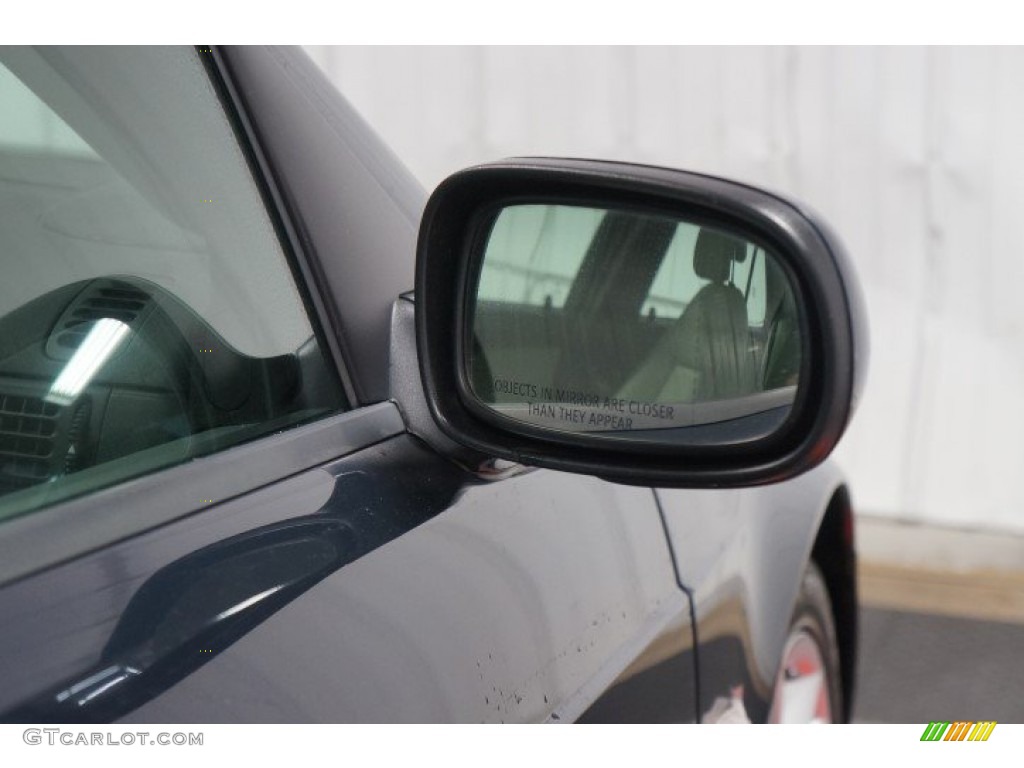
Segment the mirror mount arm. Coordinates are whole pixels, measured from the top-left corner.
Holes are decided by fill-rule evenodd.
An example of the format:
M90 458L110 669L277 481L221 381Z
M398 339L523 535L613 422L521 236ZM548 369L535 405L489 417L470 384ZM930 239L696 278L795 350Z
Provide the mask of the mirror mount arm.
M419 363L415 339L415 300L413 292L409 292L399 297L393 304L391 318L389 380L389 397L397 406L410 433L480 482L493 482L517 476L533 469L465 446L455 441L441 430L431 414L420 379Z

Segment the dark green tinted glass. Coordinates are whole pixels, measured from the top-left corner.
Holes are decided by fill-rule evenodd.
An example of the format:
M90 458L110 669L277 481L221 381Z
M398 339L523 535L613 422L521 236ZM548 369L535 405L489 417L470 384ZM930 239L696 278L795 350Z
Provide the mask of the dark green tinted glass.
M678 430L747 419L753 431L769 431L786 419L797 390L801 355L797 301L778 257L741 232L639 212L558 205L516 205L502 209L491 228L477 287L467 365L471 387L479 401L506 417L535 426L567 432L613 433L624 438L673 441Z

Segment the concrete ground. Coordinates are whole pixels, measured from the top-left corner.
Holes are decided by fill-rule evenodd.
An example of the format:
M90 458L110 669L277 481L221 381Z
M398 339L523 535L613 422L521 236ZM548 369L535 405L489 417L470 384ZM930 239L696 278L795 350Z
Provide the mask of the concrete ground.
M854 715L855 722L926 723L933 720L991 720L1024 723L1024 537L988 533L944 530L862 518L858 523L858 546L861 564L859 582L862 609L861 648Z

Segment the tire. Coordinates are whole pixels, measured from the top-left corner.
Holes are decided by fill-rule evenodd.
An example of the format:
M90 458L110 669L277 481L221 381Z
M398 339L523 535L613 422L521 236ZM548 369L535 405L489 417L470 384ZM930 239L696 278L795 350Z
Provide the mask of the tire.
M831 603L825 582L818 567L811 561L805 571L782 653L768 722L843 722L842 690L840 672L840 659Z

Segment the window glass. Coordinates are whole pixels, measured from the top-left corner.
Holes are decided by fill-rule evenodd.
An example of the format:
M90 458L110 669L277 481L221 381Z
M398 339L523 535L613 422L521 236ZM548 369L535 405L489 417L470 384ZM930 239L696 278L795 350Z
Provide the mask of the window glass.
M679 318L696 293L708 282L695 274L693 256L700 230L700 226L683 222L678 225L641 310L642 314L662 318ZM741 262L732 262L729 281L744 294L749 325L754 326L764 326L766 304L765 259L763 250L752 244L746 244L746 258Z
M479 300L559 307L563 306L592 239L604 215L603 211L585 208L543 205L525 205L505 210L495 223L490 239L502 256L490 262L479 287Z
M700 228L696 224L680 223L676 228L660 267L641 310L642 314L660 317L678 318L705 281L698 277L694 271L692 258Z
M799 331L799 306L790 280L778 261L741 228L711 226L651 210L585 208L553 203L547 206L510 204L498 213L483 251L477 298L472 307L473 335L464 358L471 390L480 401L508 418L561 431L607 431L623 439L650 440L649 430L682 429L733 420L752 433L776 428L788 414L798 386L802 343Z
M765 323L767 291L765 272L766 259L763 249L749 246L746 260L734 265L733 279L738 288L744 293L746 303L749 326L761 327Z
M188 48L0 48L0 238L0 415L0 519L218 450L343 409L341 388L322 352L253 177L196 49Z

